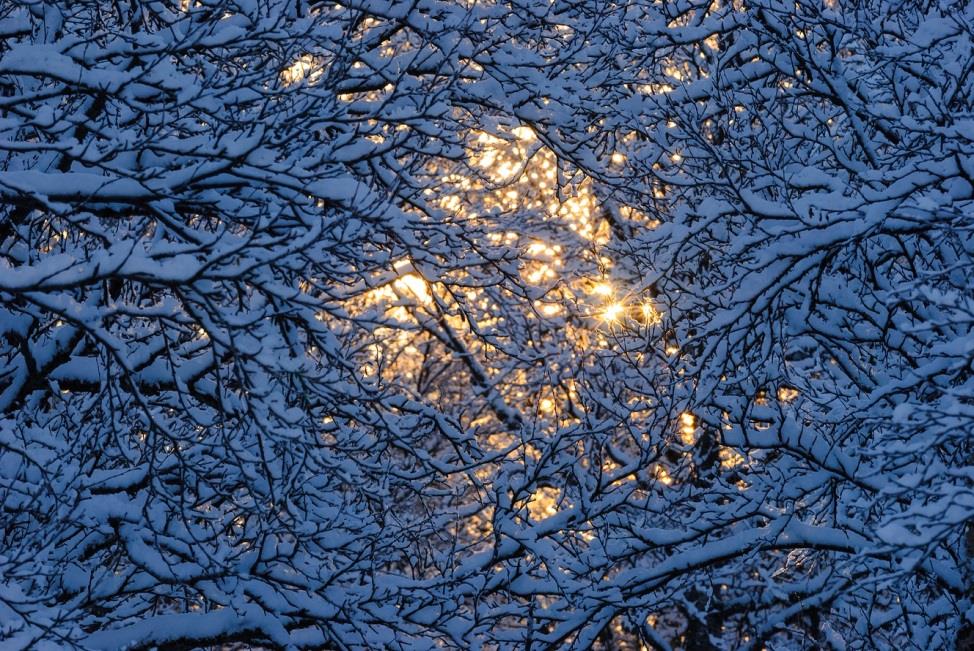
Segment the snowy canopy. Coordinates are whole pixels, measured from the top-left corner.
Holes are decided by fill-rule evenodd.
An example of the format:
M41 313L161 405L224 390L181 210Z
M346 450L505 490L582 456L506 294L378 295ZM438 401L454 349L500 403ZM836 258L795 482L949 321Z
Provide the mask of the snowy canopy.
M974 3L874 0L491 1L5 0L0 15L0 647L15 649L279 648L284 649L947 649L974 642Z

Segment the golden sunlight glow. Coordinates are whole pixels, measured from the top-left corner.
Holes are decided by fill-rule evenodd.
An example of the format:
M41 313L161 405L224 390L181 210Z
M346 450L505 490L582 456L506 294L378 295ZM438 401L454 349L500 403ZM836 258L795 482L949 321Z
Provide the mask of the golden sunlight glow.
M697 428L697 420L695 415L689 412L683 412L680 418L680 437L682 442L686 445L692 445L696 442Z
M571 162L559 158L546 146L544 137L526 125L468 134L466 169L449 168L437 180L441 187L424 190L426 206L475 223L485 235L479 246L497 251L531 290L526 318L532 321L540 337L563 337L574 353L568 364L623 342L610 334L661 324L663 316L652 295L625 269L615 267L615 257L607 246L613 234L592 180L576 171ZM496 384L500 399L516 413L534 414L540 440L521 444L509 424L488 410L460 417L486 449L503 452L503 459L539 460L545 448L544 439L564 427L578 425L592 407L586 384L578 383L560 358L548 361L550 373L540 379L532 369L510 368L495 362L506 344L483 337L482 332L504 333L511 316L498 294L480 289L463 275L432 277L430 268L399 252L398 262L375 271L361 294L361 308L379 323L361 349L360 368L364 376L403 385L428 400L464 397L462 383L427 380L426 366L445 350L425 320L432 314L450 329L465 353L486 360L484 371ZM538 522L556 514L566 496L558 488L544 487L520 498L526 516ZM490 512L484 511L462 524L462 535L475 541L491 534ZM627 399L633 426L653 418L654 406L634 391ZM699 433L698 419L689 412L678 417L674 433L686 445L693 445ZM653 229L658 223L653 216L614 202L608 208L623 219ZM629 162L627 147L639 146L623 137L605 155L617 171ZM679 481L675 468L666 462L652 465L645 471L666 487ZM301 58L285 76L291 84L315 74L311 58ZM487 464L475 472L482 481L493 475ZM389 142L395 133L369 124ZM667 355L680 350L669 337L665 342ZM618 472L615 462L607 461L604 469L610 474ZM615 482L633 482L636 477L621 473ZM665 189L660 180L652 189L662 197ZM690 73L674 70L673 79L687 78ZM639 352L638 362L650 358L651 350ZM593 533L580 533L581 540L591 540ZM732 458L722 453L722 463L730 463ZM363 98L360 92L348 100Z
M551 487L542 487L533 493L531 499L527 505L528 511L532 520L538 521L543 520L556 514L558 510L557 503L560 492L557 488Z
M603 314L603 318L609 322L616 322L620 320L625 310L624 304L618 303L612 303L605 307Z
M795 388L785 385L783 385L778 388L777 396L779 400L786 403L794 400L798 397L800 392Z
M543 315L549 317L553 317L558 315L562 313L563 309L561 305L556 303L546 303L541 305L541 311Z
M683 74L681 70L674 66L669 66L663 71L666 75L680 82L683 78Z
M579 370L609 349L626 352L633 334L640 346L632 352L634 363L651 370L663 348L670 357L682 352L675 335L661 336L667 297L648 290L638 271L620 263L611 244L610 219L654 229L665 202L629 207L622 192L602 198L599 186L548 147L544 126L491 126L491 133L476 131L465 134L465 155L426 169L432 181L416 203L418 220L443 212L483 239L471 241L470 265L481 265L479 255L498 261L499 275L467 271L465 260L436 263L444 245L430 239L427 259L417 249L396 248L377 241L375 264L361 271L362 283L349 303L365 314L366 330L355 361L364 377L401 389L428 403L461 404L470 397L463 358L478 360L504 408L532 423L530 442L493 404L458 410L459 425L499 462L538 463L565 428L577 428L599 412L597 378ZM658 490L686 481L685 464L694 463L688 450L704 431L694 412L660 414L665 406L641 393L636 383L624 383L623 414L610 434L625 454L637 454L656 445L659 419L664 419L666 442L681 450L679 459L666 455L633 471L607 459L599 462L614 485L645 492L646 479L659 481ZM547 486L518 494L520 514L538 523L571 506L572 491ZM635 133L621 133L602 154L614 176L639 163L640 145ZM457 521L455 533L472 549L492 536L492 506ZM279 73L283 84L311 84L322 75L321 60L304 54ZM646 93L666 93L700 75L689 67L666 66L667 83L646 84L639 89ZM396 144L398 127L369 122L362 137L388 147ZM735 468L748 462L735 449L719 447L720 467ZM368 101L396 91L389 85L380 90L340 95L341 101ZM544 361L540 367L522 368L516 357L523 345ZM485 486L497 473L493 460L472 471ZM325 416L324 443L335 446L339 424ZM658 199L667 199L667 184L659 177L646 187ZM591 541L595 534L576 522L568 529L578 540ZM786 403L797 398L798 391L782 385L774 395ZM668 153L672 164L684 164L685 149ZM470 490L469 477L455 477L457 491ZM589 459L589 440L578 443L580 458ZM521 329L531 337L526 344L511 334ZM668 129L682 128L672 119L662 119ZM323 310L321 320L336 319L335 313ZM707 44L717 49L716 35ZM303 292L321 291L310 285ZM656 169L666 168L665 157Z
M603 282L596 284L593 288L593 293L600 296L610 297L614 294L614 290L611 284Z
M394 286L400 294L410 294L423 304L430 304L432 301L432 296L428 283L417 274L410 272L400 277L394 282Z
M647 324L659 324L662 320L662 316L660 312L656 310L656 309L651 302L647 301L641 305L640 310L643 320Z
M724 447L720 449L719 455L721 466L725 468L734 468L739 466L745 461L744 457L732 448Z
M505 212L520 209L536 210L544 219L562 222L580 237L601 244L607 243L609 234L608 221L596 218L598 202L593 191L591 180L580 175L567 174L552 151L545 147L533 129L523 125L510 129L508 137L485 133L478 133L471 144L470 159L480 178L461 179L460 184L466 189L483 191L477 196L490 208L498 208ZM618 152L611 160L618 161L623 152Z
M655 478L660 482L665 485L669 486L673 484L673 478L665 468L661 466L657 465L655 471Z
M535 132L529 126L520 126L514 128L512 131L513 135L519 140L528 143L534 142L537 138Z
M292 85L303 81L307 81L312 84L322 76L322 70L311 55L305 54L300 57L295 61L281 73L281 79L285 85Z

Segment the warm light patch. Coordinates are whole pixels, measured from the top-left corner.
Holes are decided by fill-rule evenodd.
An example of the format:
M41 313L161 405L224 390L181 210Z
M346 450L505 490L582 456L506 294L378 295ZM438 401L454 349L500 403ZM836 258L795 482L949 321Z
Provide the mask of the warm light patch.
M657 311L653 304L647 301L640 306L640 311L643 321L647 324L657 324L661 322L662 316L659 311Z
M523 141L526 143L530 143L536 140L537 136L533 129L527 126L519 126L512 130L513 135L519 140Z
M724 447L719 450L719 455L721 466L728 469L737 467L744 463L744 457L735 450L731 448Z
M541 521L556 514L559 494L559 489L552 487L542 487L533 493L531 499L527 505L528 511L532 520Z
M558 304L554 303L548 303L542 305L541 310L542 314L548 317L558 316L562 311L562 306Z
M432 295L429 287L425 280L415 273L407 273L399 278L394 282L394 286L400 294L410 294L416 298L420 303L427 304L432 303Z
M796 399L799 395L799 391L792 387L783 385L779 387L777 394L778 399L783 402L790 402Z
M592 293L598 296L606 297L610 297L614 294L614 290L610 283L596 283L592 289Z
M696 442L697 424L696 416L690 412L685 412L681 414L680 421L680 437L682 442L686 445L692 445Z
M307 54L301 56L281 72L281 78L284 84L291 85L304 81L313 83L319 79L322 73L320 66L316 64L314 59L311 55Z
M657 480L663 484L668 486L673 484L673 479L666 469L661 466L657 466L655 472L655 476Z
M621 303L612 303L606 307L603 313L603 318L607 321L612 322L616 322L621 319L625 309Z

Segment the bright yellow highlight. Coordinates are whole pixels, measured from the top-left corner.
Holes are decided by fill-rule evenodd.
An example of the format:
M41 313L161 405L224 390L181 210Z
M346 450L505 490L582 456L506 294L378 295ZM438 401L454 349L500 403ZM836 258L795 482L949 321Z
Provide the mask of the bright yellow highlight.
M680 437L682 442L686 445L692 445L696 442L697 426L697 420L695 415L689 412L685 412L681 414L680 421Z
M423 304L428 304L432 302L432 295L428 285L421 277L414 273L408 273L395 281L393 286L401 293L406 293L411 294Z
M800 392L796 389L792 387L783 385L784 386L779 387L777 394L779 400L786 403L794 400L798 397Z
M281 73L281 79L285 85L291 85L306 81L313 83L317 81L322 75L322 70L311 55L305 54L300 57Z
M661 466L657 466L655 472L655 476L657 480L663 484L668 486L673 484L673 479L672 477L665 468Z
M557 507L557 502L559 495L559 489L552 487L542 487L533 493L531 500L527 504L528 511L532 520L538 521L543 520L556 514L558 510Z
M559 315L562 311L562 306L558 304L552 303L548 303L541 306L541 312L546 316L551 317Z
M612 303L606 307L602 317L607 321L612 322L616 322L620 320L625 310L624 306L620 303Z
M614 290L612 286L608 283L598 283L593 287L592 292L596 295L606 297L610 297L614 294Z
M659 324L662 320L662 316L650 302L646 302L641 305L640 310L643 320L646 324Z
M479 133L472 143L471 158L474 168L482 174L480 179L457 178L458 184L465 189L482 190L480 197L489 208L499 208L504 212L527 209L536 211L547 219L561 221L582 238L601 244L607 243L609 231L606 220L594 218L598 204L589 178L567 174L564 168L559 172L559 161L553 152L544 146L534 131L527 125L511 129L509 139L486 133ZM487 187L480 187L482 181Z

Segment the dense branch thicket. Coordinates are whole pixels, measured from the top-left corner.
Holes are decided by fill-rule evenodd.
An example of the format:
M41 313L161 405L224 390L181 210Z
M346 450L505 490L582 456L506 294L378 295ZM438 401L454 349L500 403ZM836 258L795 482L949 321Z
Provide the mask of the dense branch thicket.
M0 9L0 645L12 648L144 649L244 645L261 648L962 649L972 635L974 572L974 3L873 0L629 2L522 0L509 2L236 0L2 1Z

